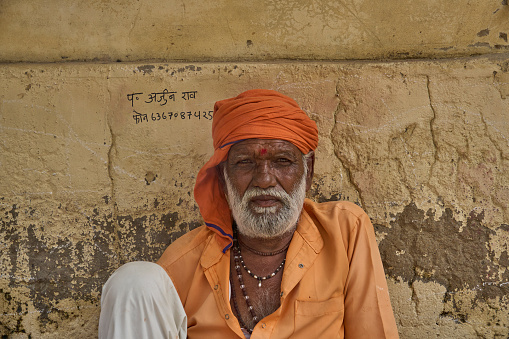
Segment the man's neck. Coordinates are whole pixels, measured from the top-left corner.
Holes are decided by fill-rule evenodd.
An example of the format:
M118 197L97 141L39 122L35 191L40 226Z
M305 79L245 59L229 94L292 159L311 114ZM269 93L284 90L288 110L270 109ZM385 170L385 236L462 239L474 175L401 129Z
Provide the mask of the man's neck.
M250 237L239 233L237 235L239 241L247 245L251 248L261 252L272 252L277 251L286 246L290 242L292 238L296 228L294 227L289 231L280 236L269 238Z

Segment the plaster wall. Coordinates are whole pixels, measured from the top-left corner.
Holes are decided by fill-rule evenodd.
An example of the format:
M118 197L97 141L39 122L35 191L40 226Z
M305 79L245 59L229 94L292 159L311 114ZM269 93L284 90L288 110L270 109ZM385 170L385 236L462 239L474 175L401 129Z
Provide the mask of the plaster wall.
M1 232L0 333L16 338L58 338L70 335L83 339L95 335L99 310L100 287L120 264L135 260L155 260L172 240L201 223L191 192L198 169L212 153L210 112L215 101L250 88L273 88L295 98L319 126L316 177L310 196L316 200L346 199L360 204L373 219L390 286L394 310L402 338L504 338L508 336L509 228L509 127L509 77L507 56L448 61L253 64L246 63L114 64L20 64L1 67L0 129L2 134L0 184Z
M255 61L292 59L313 60L436 58L506 52L509 47L509 7L506 0L492 0L474 1L469 0L441 1L383 0L379 1L359 0L316 0L310 1L290 0L236 1L229 0L207 1L146 0L142 1L118 0L95 0L89 1L67 0L35 1L2 0L0 7L0 61L10 62L109 61L137 61L141 60L178 61Z

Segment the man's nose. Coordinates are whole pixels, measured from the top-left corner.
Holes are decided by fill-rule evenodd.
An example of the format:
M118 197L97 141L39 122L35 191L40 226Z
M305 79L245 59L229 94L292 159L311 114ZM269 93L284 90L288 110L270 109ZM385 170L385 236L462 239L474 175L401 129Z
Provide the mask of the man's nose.
M253 185L263 189L276 186L277 182L274 173L274 171L269 161L263 161L258 163L255 169L255 172L253 178Z

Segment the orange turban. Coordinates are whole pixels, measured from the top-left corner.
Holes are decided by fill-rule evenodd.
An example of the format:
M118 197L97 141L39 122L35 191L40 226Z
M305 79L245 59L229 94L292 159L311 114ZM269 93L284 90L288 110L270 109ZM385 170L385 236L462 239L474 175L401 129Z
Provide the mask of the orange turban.
M231 146L236 143L248 139L276 139L289 141L299 148L302 153L306 154L317 147L318 139L318 133L316 125L297 104L294 100L275 91L257 89L244 92L233 98L223 100L215 103L212 127L212 134L215 151L211 158L201 169L198 174L194 190L194 196L206 225L218 234L220 243L224 246L223 253L232 245L232 219L231 212L218 179L217 165L226 160Z

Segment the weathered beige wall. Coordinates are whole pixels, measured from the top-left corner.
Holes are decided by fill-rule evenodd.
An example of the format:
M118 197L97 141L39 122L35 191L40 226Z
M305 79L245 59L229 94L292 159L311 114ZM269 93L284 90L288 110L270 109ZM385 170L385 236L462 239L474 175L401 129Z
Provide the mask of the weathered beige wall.
M192 195L195 174L211 153L210 114L215 101L252 88L272 88L294 97L319 125L320 137L315 183L309 196L319 201L342 199L358 203L373 217L401 338L507 338L509 334L509 47L509 7L507 0L471 1L268 1L261 2L89 1L5 1L0 1L0 165L0 336L12 338L92 338L96 336L101 286L118 265L133 260L155 260L172 240L201 223ZM136 113L147 118L137 122Z
M188 60L201 61L220 60L224 61L292 59L329 60L360 59L446 57L505 52L509 49L509 7L506 0L485 0L481 1L463 0L448 1L432 0L421 1L407 0L328 0L200 1L150 0L142 1L120 0L95 0L91 1L65 0L40 1L2 0L0 4L0 61L56 62L68 60L91 61Z
M191 193L195 174L211 152L209 112L215 101L250 88L272 88L294 97L318 124L320 132L316 178L311 195L316 200L345 199L360 203L373 218L390 284L393 304L402 338L504 338L508 336L509 247L509 99L508 55L497 57L434 62L247 64L119 64L13 65L1 67L0 129L2 134L0 184L2 215L0 305L0 333L15 337L60 338L71 334L78 338L90 338L96 332L101 286L114 269L128 260L155 260L172 240L201 222ZM150 103L150 94L165 91L176 92L173 100L167 95ZM137 123L133 111L148 117ZM194 98L182 93L195 90Z

